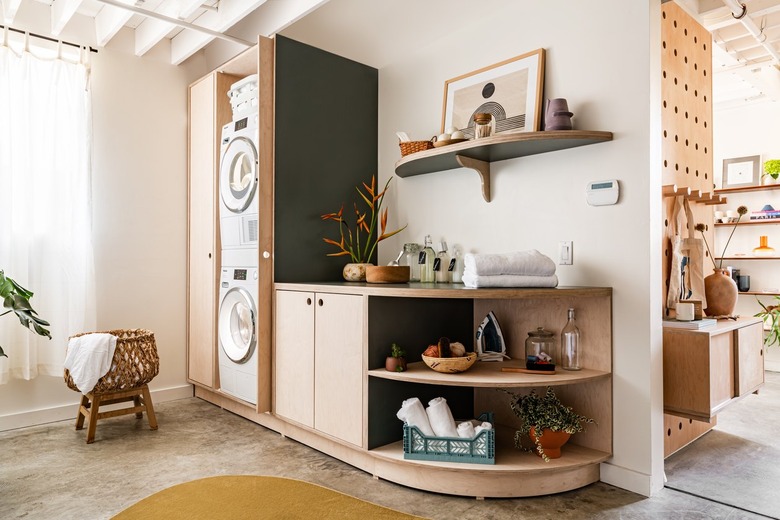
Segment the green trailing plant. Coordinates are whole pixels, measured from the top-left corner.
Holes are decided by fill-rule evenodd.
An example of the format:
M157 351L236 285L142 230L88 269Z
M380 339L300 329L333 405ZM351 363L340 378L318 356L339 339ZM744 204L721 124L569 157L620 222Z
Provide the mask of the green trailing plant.
M33 309L29 301L34 294L20 285L14 280L4 274L4 270L0 270L0 296L3 300L3 308L6 309L0 316L12 313L16 315L22 325L37 334L51 339L51 332L45 328L50 326L49 322L42 319L37 316L37 312ZM0 356L7 357L7 356L0 345Z
M574 434L584 431L586 424L596 422L592 419L576 413L572 408L562 404L551 387L547 387L545 395L540 397L533 388L530 393L525 395L517 394L503 390L511 396L510 407L512 411L522 422L520 429L515 432L514 439L515 447L524 451L533 451L521 445L523 440L531 437L531 428L536 426L533 438L536 452L547 462L550 460L544 452L540 442L543 429L547 429Z
M713 264L714 268L719 270L722 269L723 257L725 256L728 246L738 224L743 216L748 213L748 208L743 205L737 208L738 217L732 228L731 232L727 240L722 253L719 259L719 263L716 264L715 259L709 247L706 237L704 233L708 227L704 224L698 222L695 226L695 230L701 233L709 256Z
M397 344L392 342L391 347L391 356L395 358L401 358L406 356L406 353L404 349Z
M780 296L776 296L777 305L764 305L757 297L757 301L763 310L758 313L754 316L764 319L765 329L768 325L768 333L764 340L765 346L769 347L775 344L780 344Z
M767 176L771 177L776 181L780 175L780 159L773 159L767 160L764 164L764 173L761 177Z

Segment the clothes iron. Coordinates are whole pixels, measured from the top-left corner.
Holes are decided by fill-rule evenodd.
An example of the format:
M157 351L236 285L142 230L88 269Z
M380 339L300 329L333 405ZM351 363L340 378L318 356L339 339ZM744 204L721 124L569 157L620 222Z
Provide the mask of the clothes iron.
M478 353L478 359L482 361L503 361L504 358L511 359L506 354L506 345L500 325L494 313L490 311L479 326L476 333L476 338Z

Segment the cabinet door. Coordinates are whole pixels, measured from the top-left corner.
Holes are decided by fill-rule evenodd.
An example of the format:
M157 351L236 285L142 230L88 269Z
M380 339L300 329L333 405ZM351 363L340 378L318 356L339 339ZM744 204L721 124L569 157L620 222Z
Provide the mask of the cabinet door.
M365 317L362 296L316 293L315 331L315 429L358 446L363 446L363 401L364 367L363 359L364 345L364 325Z
M275 362L274 376L275 414L310 427L314 427L314 361L315 357L314 344L314 292L276 291L275 340L274 356Z
M753 392L764 383L763 329L761 323L756 323L751 325L737 329L735 333L736 338L735 353L735 388L737 397Z
M215 243L216 199L216 178L215 174L216 152L214 110L215 82L213 76L209 76L190 87L189 132L188 224L188 265L187 286L188 300L187 319L188 379L192 382L214 388L216 336L215 309L217 292Z
M732 331L712 336L710 342L710 367L709 371L710 381L710 415L716 415L720 409L728 404L734 395L734 359L733 336Z

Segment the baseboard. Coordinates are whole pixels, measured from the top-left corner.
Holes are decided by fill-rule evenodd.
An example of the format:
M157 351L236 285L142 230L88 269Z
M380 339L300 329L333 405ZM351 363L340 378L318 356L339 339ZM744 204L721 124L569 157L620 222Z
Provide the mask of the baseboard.
M648 497L662 488L663 482L657 491L653 489L652 480L651 476L611 464L607 463L602 463L600 467L600 480L605 483L639 494Z
M4 431L66 420L75 420L80 394L74 393L74 401L70 404L65 404L42 409L0 416L0 431ZM194 394L192 385L187 384L163 389L151 390L152 400L155 405L163 402L192 397Z

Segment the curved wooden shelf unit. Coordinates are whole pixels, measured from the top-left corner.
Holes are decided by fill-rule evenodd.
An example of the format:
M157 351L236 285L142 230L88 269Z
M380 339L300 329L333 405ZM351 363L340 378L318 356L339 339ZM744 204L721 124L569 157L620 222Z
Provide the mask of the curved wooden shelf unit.
M458 386L480 388L507 388L552 386L567 385L588 382L611 377L608 372L586 369L574 371L557 370L555 374L548 375L505 372L501 371L501 367L519 367L524 368L524 362L517 360L500 362L477 362L466 372L451 374L440 373L432 370L422 362L409 363L406 372L391 372L381 368L368 371L369 376L406 382L419 383L435 385Z
M780 184L774 184L772 185L751 186L745 187L729 188L719 189L715 189L715 193L722 194L735 193L739 193L757 191L769 191L776 190L780 189Z
M432 149L411 154L400 159L395 166L395 173L400 177L407 177L463 167L474 169L481 176L483 197L489 203L491 199L490 186L490 163L515 158L599 143L613 140L612 132L573 130L553 131L507 133Z

